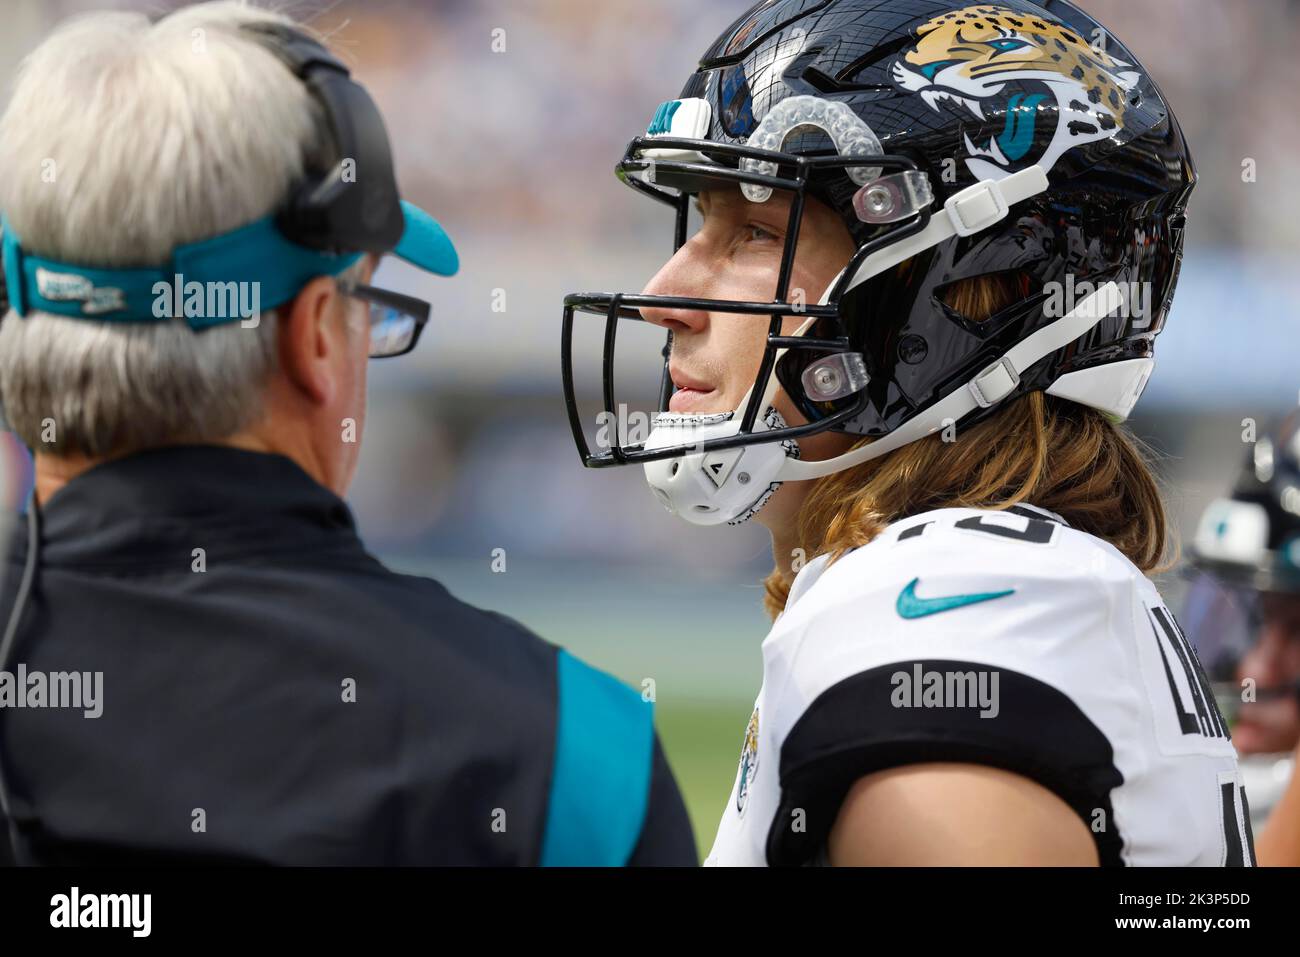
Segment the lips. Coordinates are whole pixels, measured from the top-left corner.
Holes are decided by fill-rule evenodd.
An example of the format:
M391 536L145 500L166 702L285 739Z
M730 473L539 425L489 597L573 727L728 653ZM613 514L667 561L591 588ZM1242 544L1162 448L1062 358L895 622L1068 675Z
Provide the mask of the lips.
M689 374L678 368L670 366L670 377L676 389L669 402L669 410L675 412L696 412L717 411L704 408L716 392L715 387L703 380Z

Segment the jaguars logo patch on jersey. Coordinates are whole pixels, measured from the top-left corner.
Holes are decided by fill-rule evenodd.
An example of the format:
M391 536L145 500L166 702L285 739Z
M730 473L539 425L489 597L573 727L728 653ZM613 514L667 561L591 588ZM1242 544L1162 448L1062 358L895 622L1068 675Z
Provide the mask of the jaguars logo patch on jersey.
M933 18L918 29L919 41L892 65L892 80L902 88L917 93L935 112L948 108L968 113L976 122L992 126L975 141L968 132L963 135L967 167L977 179L998 179L1034 164L1050 170L1067 150L1116 135L1124 127L1131 96L1141 77L1128 63L1104 53L1100 37L1096 45L1055 21L1000 5L974 5Z
M751 786L758 770L759 709L755 706L746 728L742 749L736 795L736 809L739 814L743 814Z

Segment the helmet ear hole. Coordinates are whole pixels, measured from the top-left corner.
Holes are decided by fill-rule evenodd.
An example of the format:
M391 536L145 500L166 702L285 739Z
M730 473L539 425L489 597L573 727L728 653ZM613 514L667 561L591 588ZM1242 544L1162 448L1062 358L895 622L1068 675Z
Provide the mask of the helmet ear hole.
M935 292L936 299L967 322L982 323L1030 296L1034 279L1027 273L1019 269L990 273L962 279L940 286Z

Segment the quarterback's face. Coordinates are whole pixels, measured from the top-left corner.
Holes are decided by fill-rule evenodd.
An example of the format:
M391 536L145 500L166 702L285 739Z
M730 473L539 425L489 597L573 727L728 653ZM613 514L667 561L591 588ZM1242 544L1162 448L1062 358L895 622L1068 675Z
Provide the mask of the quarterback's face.
M763 204L746 200L737 186L701 192L697 202L703 225L654 277L644 290L645 294L761 302L774 300L788 224L791 198L778 192ZM669 371L676 390L668 407L674 412L709 413L736 410L757 376L767 336L769 316L680 309L642 308L645 318L674 332ZM806 203L787 300L816 303L852 255L856 247L837 213L811 197ZM778 393L776 406L789 423L802 422L783 393ZM802 323L801 316L787 317L782 334L792 334Z
M1252 679L1259 689L1294 685L1300 678L1300 596L1268 593L1262 596L1263 623L1257 640L1238 664L1238 680ZM1241 753L1275 753L1293 750L1300 741L1300 701L1294 695L1270 697L1242 704L1233 731L1233 743Z

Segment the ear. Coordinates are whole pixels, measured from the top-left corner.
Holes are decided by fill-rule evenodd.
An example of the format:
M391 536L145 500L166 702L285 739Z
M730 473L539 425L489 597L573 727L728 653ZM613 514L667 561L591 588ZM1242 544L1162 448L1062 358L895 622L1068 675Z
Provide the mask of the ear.
M327 405L336 395L337 383L333 368L335 357L331 352L339 347L338 341L330 335L332 312L338 308L337 300L341 296L332 278L322 276L311 280L290 303L279 308L278 350L280 365L290 383L309 401L318 405Z

